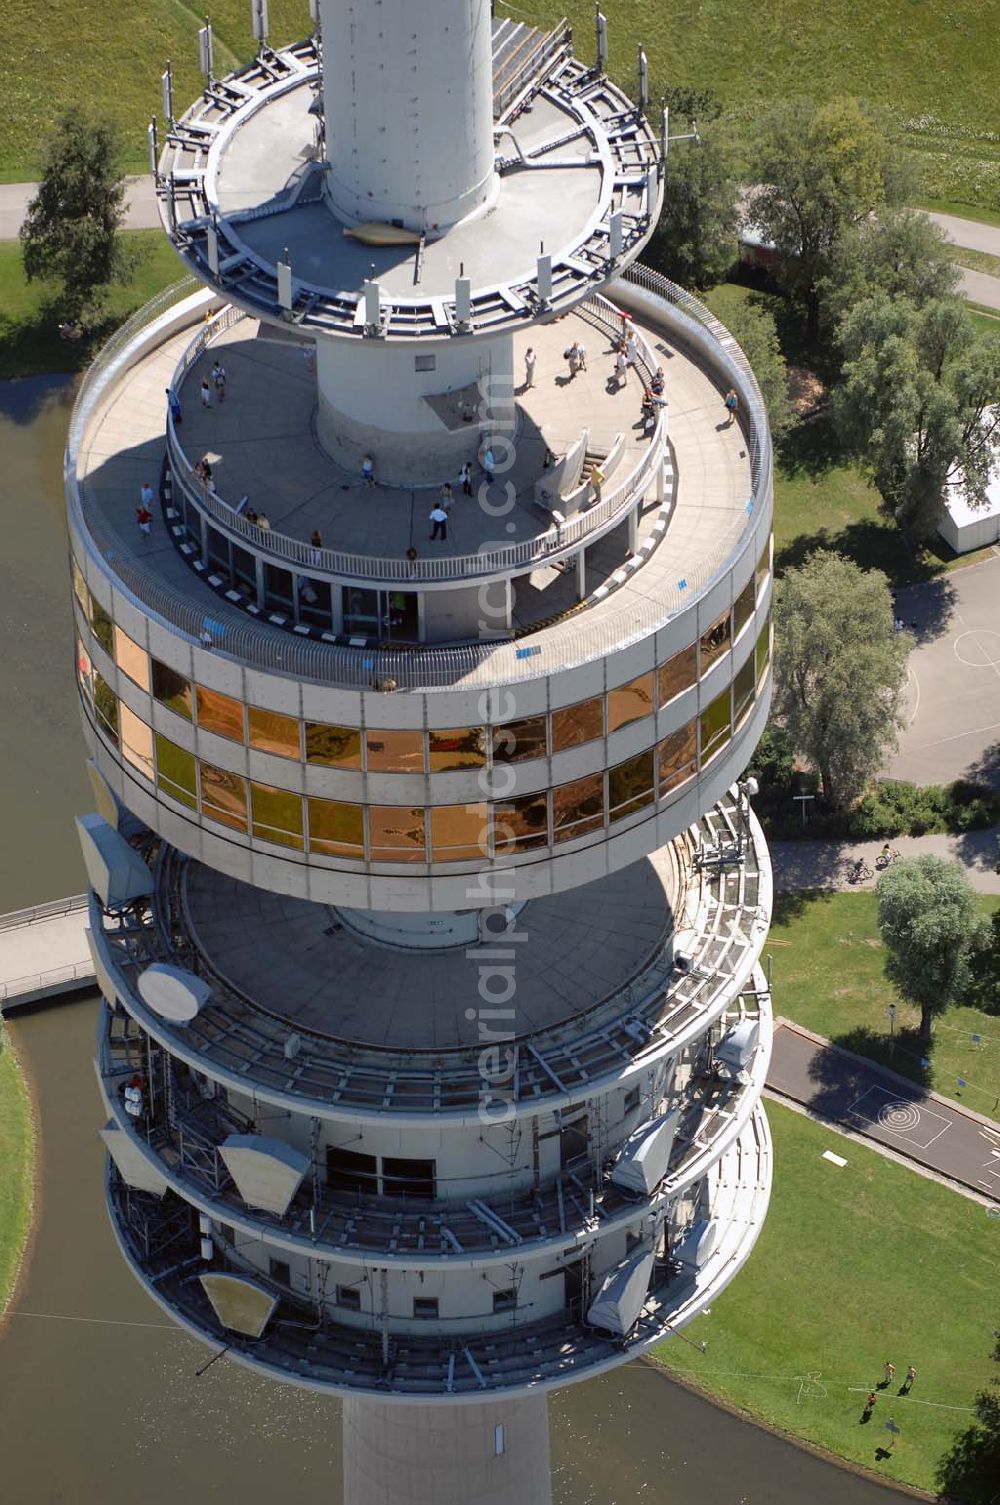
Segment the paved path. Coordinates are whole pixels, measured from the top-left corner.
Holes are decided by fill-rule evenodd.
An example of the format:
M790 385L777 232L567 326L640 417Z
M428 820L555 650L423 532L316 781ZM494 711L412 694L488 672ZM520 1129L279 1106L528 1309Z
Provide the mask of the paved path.
M1000 227L988 225L951 215L930 212L928 217L944 231L948 239L957 246L1000 256ZM989 308L1000 310L1000 277L974 270L963 268L960 286L963 293L969 300Z
M129 177L125 224L128 229L149 229L159 227L160 223L151 176ZM37 183L0 184L0 240L16 238L21 224L26 214L28 202L37 190Z
M777 1021L767 1087L821 1117L851 1130L947 1179L967 1187L989 1200L1000 1203L1000 1125L960 1106L785 1020Z
M884 844L882 839L864 842L833 839L794 841L774 841L769 844L775 875L776 887L781 890L817 889L825 891L846 891L873 887L875 878L853 886L847 879L855 859L861 856L876 873L875 862ZM934 835L893 838L891 844L904 858L930 853L953 859L962 864L972 887L984 894L1000 894L1000 875L994 871L1000 825L989 830L972 832L962 836Z

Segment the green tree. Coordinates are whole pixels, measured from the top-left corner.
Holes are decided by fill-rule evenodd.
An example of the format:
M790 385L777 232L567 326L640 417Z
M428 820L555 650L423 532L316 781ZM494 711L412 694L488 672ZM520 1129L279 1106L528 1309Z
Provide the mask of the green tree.
M772 433L776 438L786 432L793 420L788 391L787 365L781 347L773 314L759 303L750 299L736 306L727 315L728 328L739 343L750 363L762 392Z
M805 306L809 339L818 337L822 286L829 274L831 258L842 236L897 196L903 189L882 128L854 99L840 97L818 107L806 100L783 101L764 115L757 129L752 165L758 186L749 197L743 216L779 249L779 279Z
M897 744L910 638L895 631L892 597L886 577L880 571L865 571L839 554L816 550L801 567L786 570L775 590L775 684L773 714L788 733L796 753L819 772L824 798L833 808L844 809L854 802Z
M991 1388L978 1391L973 1403L974 1422L957 1436L937 1471L937 1483L942 1498L961 1501L963 1505L996 1505L1000 1494L1000 1372L991 1379ZM993 1359L1000 1365L1000 1342L993 1350Z
M985 919L979 912L975 895L960 864L931 854L894 863L876 882L877 924L887 953L886 973L904 998L921 1008L920 1036L925 1041L931 1038L933 1017L962 995L969 984L971 961L985 945L988 931Z
M834 247L822 291L824 305L832 318L840 320L857 304L880 293L891 299L904 298L918 308L956 292L961 270L951 258L945 233L926 215L913 210L888 208L879 217L872 217L845 232Z
M834 420L843 442L869 464L886 513L896 519L910 545L933 533L940 518L944 483L959 470L971 504L983 504L1000 443L1000 337L977 334L961 301L953 297L935 298L921 306L882 291L856 305L842 320L837 334L843 357L842 379L834 393Z
M82 321L96 315L112 283L129 281L135 264L122 245L119 231L124 218L125 182L122 170L122 148L117 129L110 121L97 118L76 107L60 118L45 151L42 176L36 196L29 202L27 218L19 231L26 279L62 281L62 310L68 322Z
M737 256L737 185L730 152L716 134L710 131L697 143L681 143L670 148L666 163L663 207L649 253L654 265L685 287L706 288L722 279Z

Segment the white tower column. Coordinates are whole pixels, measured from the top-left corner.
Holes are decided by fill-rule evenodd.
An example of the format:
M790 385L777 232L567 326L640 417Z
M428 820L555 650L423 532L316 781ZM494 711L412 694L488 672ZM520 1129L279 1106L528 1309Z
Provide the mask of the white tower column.
M432 232L449 226L489 202L495 183L492 119L492 51L490 6L482 0L346 0L321 0L327 154L331 165L327 189L334 211L349 223L400 221L408 228Z
M519 1399L468 1404L410 1405L347 1397L343 1404L344 1505L551 1505L550 1462L547 1400L544 1393Z

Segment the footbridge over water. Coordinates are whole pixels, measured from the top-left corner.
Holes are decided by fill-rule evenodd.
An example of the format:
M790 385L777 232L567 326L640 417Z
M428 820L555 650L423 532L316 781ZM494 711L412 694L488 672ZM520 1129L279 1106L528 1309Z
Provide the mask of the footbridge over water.
M77 895L0 916L0 1011L5 1013L47 997L92 987L96 981L94 966L86 938L87 918L87 900L85 895Z

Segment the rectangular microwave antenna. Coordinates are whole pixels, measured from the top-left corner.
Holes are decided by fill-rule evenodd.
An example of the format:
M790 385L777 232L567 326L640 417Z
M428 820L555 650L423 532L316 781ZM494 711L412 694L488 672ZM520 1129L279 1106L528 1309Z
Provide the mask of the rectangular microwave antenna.
M168 126L172 124L174 117L173 112L172 75L171 66L169 62L161 77L161 85L163 114Z
M468 326L471 321L472 312L471 297L471 279L464 277L458 277L455 282L455 314L458 325L463 327Z
M262 45L266 45L268 34L268 0L252 0L252 29L254 38Z
M279 305L284 309L290 311L293 305L292 290L292 276L290 263L288 259L287 249L283 258L277 262L277 277L278 299Z
M206 237L207 241L207 256L209 269L216 278L219 274L219 242L218 231L214 222L207 227Z
M210 80L214 75L214 50L212 28L210 21L200 29L198 34L200 71Z

